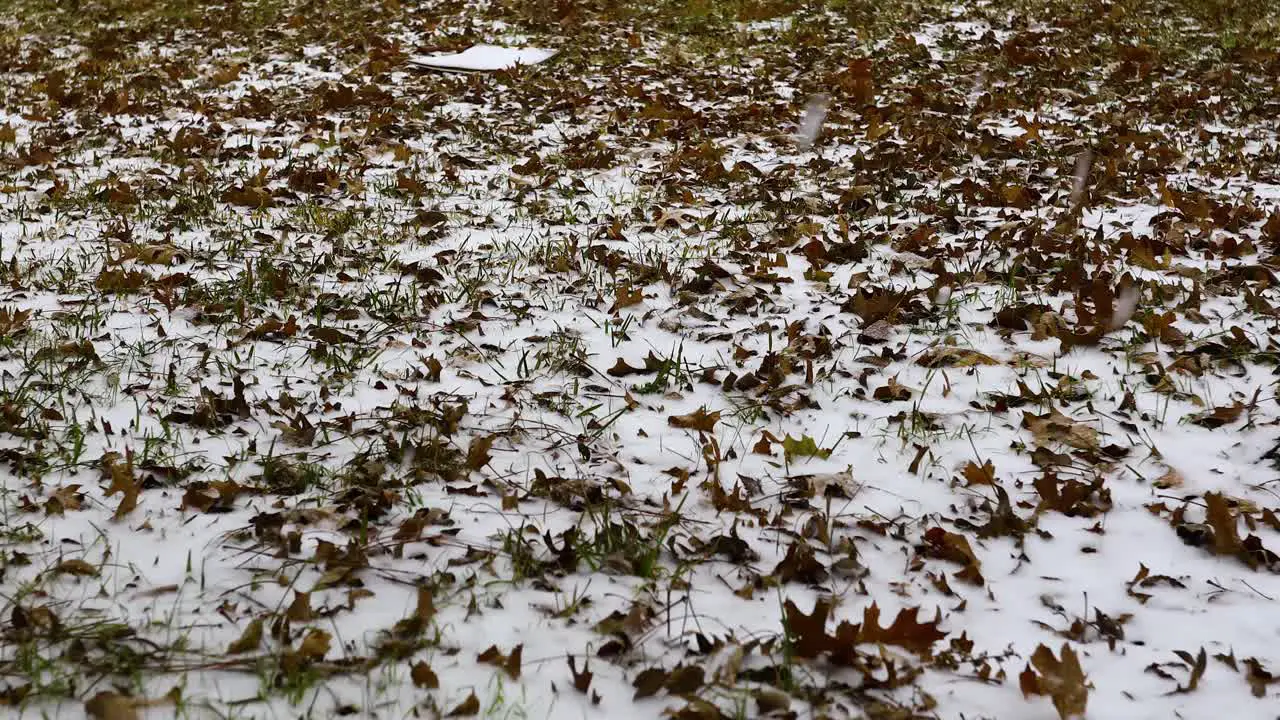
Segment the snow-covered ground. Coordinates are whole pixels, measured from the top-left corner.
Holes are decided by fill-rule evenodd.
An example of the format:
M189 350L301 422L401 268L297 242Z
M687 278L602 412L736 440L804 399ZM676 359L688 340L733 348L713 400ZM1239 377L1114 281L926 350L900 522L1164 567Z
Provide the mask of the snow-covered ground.
M1280 164L1274 79L1280 60L1261 23L1220 27L1178 4L1013 2L834 5L660 3L647 9L509 4L230 2L217 17L175 0L124 6L89 0L75 14L39 0L19 0L0 26L0 512L0 702L13 717L314 717L1273 718L1279 692L1280 446L1275 393ZM557 54L539 65L486 74L431 74L408 59L524 41Z

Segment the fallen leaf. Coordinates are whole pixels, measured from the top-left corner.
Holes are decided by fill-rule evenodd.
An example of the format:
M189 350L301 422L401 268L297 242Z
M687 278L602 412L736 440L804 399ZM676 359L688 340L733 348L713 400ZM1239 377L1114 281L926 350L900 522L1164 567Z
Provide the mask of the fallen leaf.
M495 644L477 656L477 662L493 665L502 669L513 679L518 680L521 673L523 644L515 646L509 655L503 654Z
M651 668L640 672L632 683L635 690L633 699L640 699L654 695L666 685L668 673L660 668Z
M322 660L329 650L331 645L331 635L325 631L318 629L312 629L305 636L297 651L302 658L312 661Z
M1190 421L1194 424L1211 429L1215 429L1238 421L1246 406L1238 401L1230 406L1222 406L1214 407L1211 412L1199 414Z
M61 561L58 565L54 567L54 572L60 574L68 574L78 576L97 576L99 572L97 568L85 561L80 559L70 559Z
M496 438L496 435L487 435L473 438L469 445L466 460L466 465L469 470L478 471L482 469L491 459L491 455L490 451Z
M439 681L437 675L427 663L423 661L419 661L412 666L411 673L411 679L415 687L430 689L435 689L439 688Z
M1098 433L1096 429L1065 416L1054 407L1045 415L1034 415L1030 413L1023 413L1023 425L1032 431L1038 443L1059 442L1083 450L1097 450L1099 446Z
M226 650L227 654L241 654L254 651L259 647L263 638L263 628L264 624L262 618L255 618L246 627L239 638L231 643Z
M290 621L297 622L306 622L312 619L313 615L310 603L310 592L295 591L295 598L289 607L286 611L285 615Z
M577 668L574 656L568 656L568 662L575 689L584 694L588 692L593 678L593 673L589 671L589 660L584 662L581 672Z
M140 716L137 706L132 698L111 691L104 691L96 694L84 704L85 711L89 717L99 720L138 720Z
M458 705L445 715L445 717L466 717L473 716L479 713L480 709L480 702L473 691L463 702Z
M946 637L946 633L937 628L941 618L922 623L918 621L919 608L908 608L900 610L891 625L885 629L879 626L880 609L874 602L864 610L863 620L859 628L857 636L859 642L867 642L898 646L920 654L928 653L934 643Z
M1059 658L1055 657L1052 650L1043 645L1037 647L1028 666L1019 676L1019 684L1024 696L1039 695L1049 697L1062 720L1075 716L1084 717L1088 698L1088 686L1077 656L1068 645L1064 643Z
M789 463L797 458L806 457L815 457L821 459L825 459L829 457L832 451L828 449L822 449L812 437L805 435L797 439L787 435L782 441L785 459Z
M929 555L961 564L965 567L955 576L981 587L985 582L981 572L981 564L964 536L957 533L949 532L940 527L935 527L925 532L926 550Z
M989 459L980 466L971 461L966 464L961 473L967 481L967 486L971 487L977 485L995 485L995 469L993 464Z
M927 368L954 367L972 367L978 365L999 365L998 361L988 355L969 349L941 345L928 349L917 358L917 364Z
M705 433L711 433L720 416L720 411L708 412L704 406L691 413L684 415L675 415L667 417L670 426L683 429L690 429Z
M1214 492L1204 494L1204 499L1206 507L1206 522L1213 530L1213 549L1215 553L1225 555L1237 554L1240 550L1242 545L1238 530L1238 522L1236 516L1232 513L1227 500L1223 494Z

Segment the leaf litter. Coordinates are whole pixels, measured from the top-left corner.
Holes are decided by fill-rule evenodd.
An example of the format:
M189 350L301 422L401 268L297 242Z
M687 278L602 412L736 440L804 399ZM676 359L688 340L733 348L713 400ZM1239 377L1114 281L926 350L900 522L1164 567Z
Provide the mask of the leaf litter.
M1277 583L1275 260L1280 247L1279 104L1261 89L1280 69L1280 33L1262 3L857 2L597 3L227 2L216 14L176 0L63 4L17 0L0 12L4 109L0 111L0 500L3 504L0 703L25 713L112 718L246 715L739 717L1266 717L1277 696L1275 638ZM452 59L482 73L417 73L419 58ZM528 56L492 48L557 48Z

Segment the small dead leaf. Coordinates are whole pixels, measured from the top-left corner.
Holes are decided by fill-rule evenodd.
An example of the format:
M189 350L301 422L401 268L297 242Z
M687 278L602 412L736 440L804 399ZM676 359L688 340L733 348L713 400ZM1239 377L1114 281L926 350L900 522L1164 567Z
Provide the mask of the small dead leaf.
M310 592L295 591L295 597L289 608L286 611L286 616L290 621L297 622L306 622L312 619L313 615L310 603Z
M491 449L496 438L496 435L487 435L473 438L469 445L466 460L466 465L469 470L478 471L482 469L491 459Z
M908 608L900 610L891 625L885 629L879 626L880 609L874 602L864 612L863 621L859 627L857 635L859 642L870 642L898 646L919 654L928 653L934 643L946 637L946 633L937 629L941 616L930 622L918 622L919 608Z
M1174 692L1176 694L1190 693L1196 690L1207 668L1207 653L1202 646L1195 657L1184 651L1176 651L1176 654L1186 662L1190 668L1190 674L1187 685L1178 687Z
M668 422L670 426L683 429L690 429L705 433L711 433L720 416L720 411L708 412L704 406L689 414L668 417Z
M297 651L302 658L312 661L322 660L329 650L331 645L331 635L325 631L317 629L312 629L305 636Z
M1214 553L1228 555L1238 553L1242 545L1239 535L1237 518L1232 512L1226 498L1223 494L1214 492L1204 494L1204 499L1206 507L1206 523L1213 528L1213 535Z
M140 716L137 705L133 699L114 692L104 691L96 694L83 705L87 715L95 720L138 720Z
M954 367L972 367L978 365L999 365L998 361L988 355L969 349L941 345L928 349L917 358L917 364L927 368Z
M136 508L138 498L141 488L141 483L135 479L134 474L132 450L127 450L123 463L118 453L111 452L103 456L103 473L110 480L110 484L105 494L109 497L117 493L123 496L114 514L113 519L118 521L124 518Z
M969 487L977 485L995 485L995 469L993 464L989 459L980 466L970 460L961 471Z
M226 654L241 654L254 651L259 647L263 638L263 629L264 623L261 618L256 618L249 623L238 639L229 644Z
M666 690L673 695L685 695L694 693L705 684L705 670L699 665L686 665L674 669L668 676L665 683Z
M633 699L639 699L652 696L665 687L667 681L668 673L660 668L650 668L640 672L632 683L635 690Z
M80 559L69 559L61 561L54 569L54 572L60 574L68 574L80 577L93 576L97 576L99 572L97 568L85 561Z
M1181 487L1185 484L1185 480L1181 473L1174 468L1168 467L1166 471L1153 482L1153 486L1159 489L1168 489Z
M572 656L568 656L568 663L573 681L574 688L585 695L588 691L592 682L593 674L589 669L589 660L584 661L582 670L578 671L575 658Z
M1037 647L1028 666L1019 676L1019 685L1025 697L1036 695L1049 696L1061 719L1077 716L1084 717L1088 698L1088 686L1077 656L1065 642L1059 657L1055 657L1052 650L1043 645Z
M1212 411L1198 415L1190 421L1194 424L1210 429L1216 429L1235 422L1239 420L1246 406L1241 402L1237 401L1232 406L1216 406Z
M981 564L972 549L966 537L957 533L949 532L940 527L933 527L924 534L926 554L960 564L965 567L955 576L973 584L981 586L985 581L981 573Z
M615 303L610 307L609 312L612 313L620 309L629 307L640 304L644 300L643 288L635 288L626 284L619 284L615 289Z
M466 717L473 716L479 713L481 707L479 700L473 691L463 702L458 705L445 715L445 717Z
M885 403L908 400L912 397L912 392L908 387L898 384L895 377L889 377L885 385L877 388L873 392L873 399Z
M515 646L509 655L503 654L495 644L477 656L477 662L493 665L502 669L513 679L518 680L521 673L523 644Z
M1099 446L1098 431L1092 427L1076 421L1059 412L1056 408L1052 408L1049 413L1042 415L1034 415L1030 413L1023 413L1023 426L1031 430L1038 443L1043 445L1053 442L1059 442L1081 450L1097 450Z
M430 689L435 689L439 688L439 680L436 674L428 664L424 661L419 661L412 666L411 673L411 679L415 687Z

